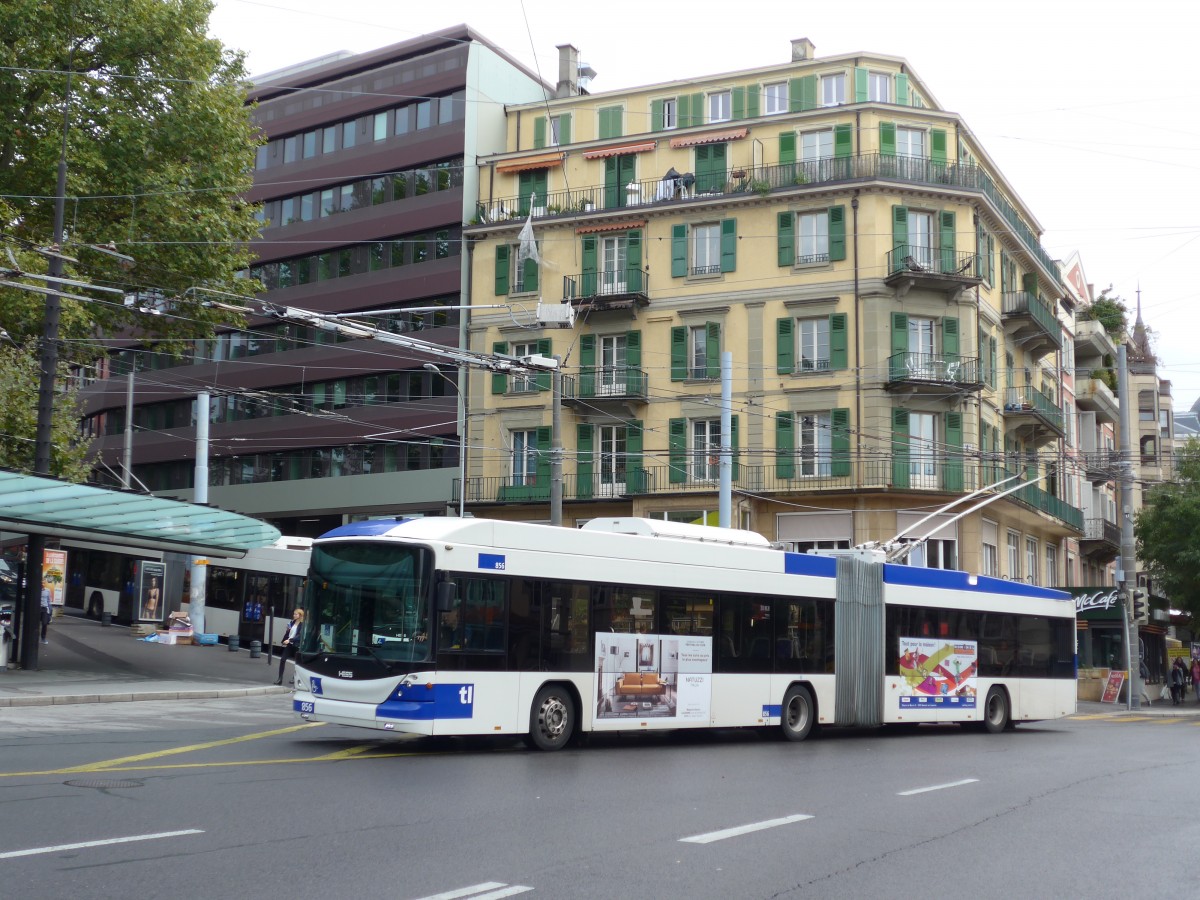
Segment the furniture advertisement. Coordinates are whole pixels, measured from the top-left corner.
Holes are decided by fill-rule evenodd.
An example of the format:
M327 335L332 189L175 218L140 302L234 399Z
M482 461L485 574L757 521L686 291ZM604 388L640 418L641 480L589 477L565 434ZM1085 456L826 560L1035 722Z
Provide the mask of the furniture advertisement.
M597 729L629 727L625 719L660 720L664 723L707 722L710 714L713 654L711 637L628 633L602 633L596 635L596 725Z

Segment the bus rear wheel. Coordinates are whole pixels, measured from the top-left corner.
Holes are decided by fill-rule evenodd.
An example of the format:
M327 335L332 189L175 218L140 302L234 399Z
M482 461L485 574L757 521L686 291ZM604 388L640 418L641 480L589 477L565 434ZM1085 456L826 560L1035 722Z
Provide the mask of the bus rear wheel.
M1000 733L1008 728L1010 720L1010 714L1008 697L1005 691L999 687L992 687L987 694L985 702L983 724L986 731L993 734Z
M104 610L104 600L102 595L98 591L94 591L88 601L87 616L96 619L100 619Z
M781 710L781 728L784 736L791 741L804 741L813 729L814 715L814 706L811 694L805 686L795 685L786 691Z
M535 697L532 705L529 738L531 744L537 749L547 751L557 750L566 745L575 729L576 717L574 702L569 692L560 685L549 685L542 688Z

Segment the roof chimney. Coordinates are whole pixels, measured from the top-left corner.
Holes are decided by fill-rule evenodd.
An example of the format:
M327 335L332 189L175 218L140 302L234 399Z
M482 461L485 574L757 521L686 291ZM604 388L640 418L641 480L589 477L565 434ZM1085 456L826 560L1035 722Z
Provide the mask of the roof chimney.
M807 60L815 58L815 46L809 39L805 38L795 39L791 41L792 53L792 61L796 61Z
M577 48L569 44L557 45L559 53L559 73L556 87L555 98L561 98L579 94L579 52Z

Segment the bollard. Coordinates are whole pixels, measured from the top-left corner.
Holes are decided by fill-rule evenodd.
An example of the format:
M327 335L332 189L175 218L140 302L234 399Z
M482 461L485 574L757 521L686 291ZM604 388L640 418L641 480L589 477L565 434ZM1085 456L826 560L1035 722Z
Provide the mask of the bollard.
M111 626L112 616L110 612L105 611L101 613L100 625L106 627Z
M259 658L261 654L261 642L257 640L251 640L249 647L249 654L250 658Z
M230 652L239 650L240 643L239 636L235 635L229 635L227 639L228 641L228 648Z

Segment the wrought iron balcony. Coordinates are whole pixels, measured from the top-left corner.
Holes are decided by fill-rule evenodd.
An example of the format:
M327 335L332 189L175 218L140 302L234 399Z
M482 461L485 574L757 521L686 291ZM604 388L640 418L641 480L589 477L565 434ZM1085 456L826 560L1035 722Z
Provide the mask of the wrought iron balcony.
M613 367L592 367L582 367L578 376L564 376L562 401L566 404L584 402L598 402L606 400L635 401L646 402L648 395L646 373L643 369L625 366Z
M563 277L563 299L579 307L593 310L630 308L636 306L646 306L649 302L648 283L650 274L635 266L629 266L622 269L602 270L574 275L568 275Z
M1064 415L1061 410L1050 397L1031 385L1020 387L1010 387L1005 390L1004 415L1015 426L1020 438L1034 445L1044 444L1053 439L1065 437Z
M1056 263L1041 245L1040 241L985 170L975 164L935 162L926 158L868 153L850 157L832 157L748 168L735 167L725 172L711 173L701 181L665 177L632 181L620 188L592 185L570 190L552 191L537 199L531 213L535 219L578 216L629 208L692 202L703 198L732 194L765 195L779 191L797 191L812 186L871 180L897 181L909 184L949 186L982 194L995 206L1013 234L1017 236L1048 273L1058 272ZM474 224L492 224L523 219L530 213L530 198L518 195L479 201Z
M1085 475L1091 483L1096 484L1117 480L1120 476L1120 451L1111 451L1088 452L1082 455L1082 459Z
M1120 528L1117 524L1102 518L1094 517L1086 520L1081 541L1081 552L1099 562L1106 563L1116 558L1119 554L1121 541Z
M982 282L979 256L972 251L956 251L949 248L942 249L912 244L898 244L887 255L887 274L885 283L899 287L901 296L913 287L925 289L958 291Z
M942 391L948 386L964 391L981 391L983 386L979 359L971 357L963 357L956 354L929 354L904 352L891 355L888 360L888 378L885 387L891 389L902 387L915 387L919 393L923 389Z
M1012 337L1027 351L1036 355L1061 348L1062 330L1053 309L1034 294L1025 291L1004 293L1002 299L1002 319L1006 332Z

